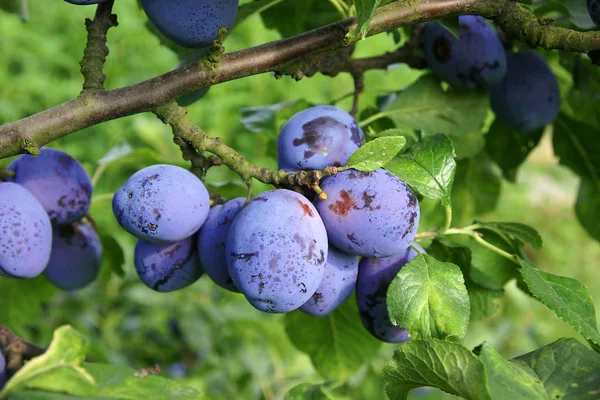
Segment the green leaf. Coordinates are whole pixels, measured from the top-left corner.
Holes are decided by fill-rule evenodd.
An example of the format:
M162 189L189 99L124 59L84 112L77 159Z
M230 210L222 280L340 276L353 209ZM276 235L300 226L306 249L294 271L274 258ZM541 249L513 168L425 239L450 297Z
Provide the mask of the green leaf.
M302 383L294 387L284 395L284 400L335 400L335 398L323 385L306 383Z
M481 153L476 157L463 160L457 162L456 173L452 189L453 217L454 221L459 225L463 225L470 224L475 216L481 215L493 211L496 207L500 194L502 182L501 176L499 170L485 153Z
M131 368L101 364L96 364L86 363L84 366L85 370L97 381L95 395L100 397L107 398L125 400L154 399L178 399L184 400L201 399L205 397L202 394L193 388L184 385L177 381L158 376L152 375L147 376Z
M528 365L543 382L548 398L552 399L573 400L590 400L597 399L598 391L598 382L600 382L600 354L593 351L574 339L560 339L548 345L527 354L517 357L514 361Z
M510 222L477 222L481 227L483 229L490 230L495 232L500 235L504 235L523 244L531 244L534 248L539 249L542 247L542 239L538 232L533 228L525 224Z
M244 4L239 7L237 15L236 20L232 28L233 31L237 26L243 22L248 18L256 13L262 12L279 3L284 0L254 0L254 1Z
M47 281L43 275L33 279L16 279L0 277L0 293L2 293L2 305L0 308L0 322L18 335L24 335L26 326L32 322L38 320L42 314L42 305L52 297L57 289Z
M472 283L471 285L467 285L467 289L469 294L470 306L470 320L475 321L490 317L495 314L499 307L499 301L504 297L504 290L491 290Z
M4 398L9 394L25 388L55 391L81 396L93 395L95 380L81 365L85 358L87 350L87 342L82 335L69 326L64 326L55 330L52 342L45 353L31 360L12 377L0 393L0 398Z
M393 159L404 147L406 143L406 139L401 136L388 136L375 139L367 143L355 151L350 157L348 161L348 166L360 171L367 172L371 172L381 168Z
M524 162L528 155L537 145L542 137L543 128L532 132L522 132L511 128L505 125L497 118L490 128L486 136L486 144L485 149L494 161L499 165L503 172L504 177L508 180L514 183L519 166Z
M506 360L496 351L485 342L481 348L479 358L483 364L487 379L490 396L494 399L531 400L547 400L546 392L542 383L539 379L528 366L521 366Z
M468 238L466 244L471 251L472 260L469 278L474 282L483 287L493 290L501 290L507 282L518 277L517 267L513 262L502 256L479 244L472 238ZM486 231L483 237L486 241L497 247L510 253L514 253L514 249L502 239L499 235L492 231Z
M441 199L443 205L450 205L452 185L454 179L456 164L454 159L455 153L450 139L444 135L426 136L408 151L392 160L387 166L388 170L403 180L423 195L434 200Z
M388 397L393 400L400 399L406 399L409 391L415 388L426 386L436 387L446 392L469 399L490 400L486 387L486 378L483 365L473 353L457 343L432 339L426 340L413 339L401 345L383 371Z
M480 91L456 91L450 88L445 91L442 89L440 81L431 74L423 76L399 95L384 113L401 125L420 130L433 133L442 133L450 135L460 135L480 130L486 117L489 100L487 93Z
M265 106L245 107L240 109L241 117L241 122L244 127L252 132L259 133L270 132L278 134L281 125L290 118L293 114L306 108L309 105L303 101L287 101Z
M462 273L459 267L451 263L441 262L426 254L421 254L401 269L388 288L387 297L387 307L392 324L401 326L407 329L411 338L437 338L462 337L466 334L470 313L469 298Z
M29 18L28 5L27 0L3 0L0 3L0 9L10 13L13 13L19 16L24 22L28 22Z
M360 320L355 297L353 296L331 314L324 317L312 317L298 310L285 315L285 326L288 337L297 349L309 355L316 370L326 379L343 381L356 372L364 363L375 355L381 344L369 334Z
M579 28L587 30L594 28L595 26L589 15L584 1L576 0L553 0L553 2L559 4L567 8L571 18L571 22Z
M126 140L122 140L118 145L113 147L108 150L102 158L97 161L98 165L107 164L127 156L131 154L133 150L133 148Z
M329 1L317 0L289 0L280 2L269 8L261 12L261 17L266 28L275 29L284 37L288 37L335 22L345 17Z
M103 252L101 269L103 276L105 273L108 278L113 271L118 276L122 277L126 274L123 269L123 265L125 261L124 252L120 245L115 239L114 237L103 233L100 236Z
M457 16L452 16L450 17L446 17L436 21L438 23L446 28L456 39L460 40L461 36L460 30L459 17Z
M370 22L373 17L375 9L379 6L381 0L354 0L354 4L356 9L357 15L357 27L354 32L350 33L350 37L356 37L360 35L363 38L365 38L368 31L369 26Z
M575 208L576 215L580 223L589 234L589 235L600 242L600 225L598 222L600 219L600 185L594 179L581 178L581 180Z
M516 258L521 266L520 272L531 293L539 300L558 315L562 319L580 333L588 340L600 349L600 334L597 327L594 304L587 288L576 280L569 278L554 275L540 271L531 263L518 257Z

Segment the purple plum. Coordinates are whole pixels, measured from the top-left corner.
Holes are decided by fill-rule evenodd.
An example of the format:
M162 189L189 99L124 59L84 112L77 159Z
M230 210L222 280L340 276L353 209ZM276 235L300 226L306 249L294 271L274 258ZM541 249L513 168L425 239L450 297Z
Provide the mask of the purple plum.
M322 280L328 252L327 234L322 221L314 206L302 195L286 189L277 189L260 194L247 203L237 215L227 235L226 246L227 264L234 283L254 307L262 311L274 313L284 313L301 307L317 289Z
M107 0L64 0L68 3L76 5L88 5L97 4L105 1Z
M291 117L281 130L278 140L278 167L287 171L300 170L322 169L327 166L341 166L346 165L350 155L364 143L364 134L353 117L342 109L332 106L316 106L300 112Z
M39 156L22 155L10 164L8 169L16 174L10 179L26 188L42 203L53 224L68 224L79 220L87 214L92 194L92 186L89 176L79 162L63 151L47 148L49 149L41 149Z
M200 260L203 266L205 272L217 285L233 292L239 292L232 280L228 270L225 249L226 238L234 219L242 208L245 202L246 198L237 198L229 201L224 206L216 206L212 208L206 221L199 232L198 239L198 249L200 256Z
M321 187L328 196L326 200L316 199L316 206L326 227L330 242L341 250L351 254L370 257L387 257L398 253L409 246L416 234L420 215L419 205L416 196L410 187L397 177L382 169L372 172L361 172L350 169L326 178L322 180Z
M145 285L154 290L160 292L169 292L178 290L186 287L197 281L203 273L203 270L198 255L196 244L197 239L195 235L174 243L162 244L138 240L134 251L135 267L140 278Z
M142 240L159 243L168 243L180 241L196 233L200 228L207 218L210 206L210 200L208 192L204 185L194 174L177 166L161 164L147 167L133 174L122 187L118 189L113 198L113 212L120 225L129 233Z
M99 236L90 224L83 222L79 222L69 225L55 226L53 230L53 242L50 260L44 272L45 277L55 286L63 290L76 290L85 287L97 278L102 262L102 245Z
M356 284L358 272L358 259L356 256L347 254L330 245L328 249L328 253L323 280L316 291L312 296L300 309L309 315L318 316L324 316L328 315L349 298Z
M0 351L0 390L3 388L7 380L6 361L2 351Z
M393 256L383 258L367 257L362 258L360 262L356 290L356 296L359 312L364 326L375 337L383 341L391 343L406 342L409 338L406 330L400 327L391 324L387 309L386 295L389 286L402 267L411 261L419 254L410 247ZM420 246L416 245L420 250L424 251Z
M15 183L6 182L0 184L0 275L5 276L23 278L32 278L43 272L49 260L52 246L52 229L50 220L41 203L25 188Z
M531 131L541 128L550 123L557 117L560 107L560 94L557 81L552 71L543 57L531 50L507 54L508 72L502 81L490 89L491 108L499 119L511 128L524 132Z
M444 27L437 23L428 24L423 34L424 48L424 57L429 67L436 76L458 89L474 89L482 87L487 88L499 82L507 72L506 57L503 45L494 29L480 16L464 15L459 17L460 31L460 41Z
M594 23L598 26L600 26L600 0L586 0L587 2L587 8L590 16Z

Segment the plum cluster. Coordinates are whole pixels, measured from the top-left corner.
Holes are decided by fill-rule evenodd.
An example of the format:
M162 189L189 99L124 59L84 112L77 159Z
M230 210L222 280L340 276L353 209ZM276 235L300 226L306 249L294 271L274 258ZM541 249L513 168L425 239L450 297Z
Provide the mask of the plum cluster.
M505 52L502 42L493 27L480 16L465 15L459 17L460 40L438 23L431 23L424 29L424 57L429 67L436 76L447 82L457 90L489 89L492 109L498 119L513 129L526 132L538 129L553 121L558 115L560 104L560 95L556 79L544 58L533 51ZM594 16L593 5L594 1L588 0L588 7L593 18Z
M250 200L239 198L211 207L208 192L201 180L187 170L172 165L154 165L138 171L116 192L113 201L113 212L120 225L138 239L135 251L135 267L143 283L157 292L169 292L189 286L205 274L219 286L230 291L243 294L252 306L264 312L283 313L299 309L312 316L326 316L347 300L356 287L360 317L368 331L381 340L395 342L408 340L406 331L391 324L385 307L387 288L402 266L418 254L410 248L417 231L420 213L418 201L412 189L400 179L382 169L372 172L347 169L321 180L320 185L327 196L309 197L291 190L279 189L264 192ZM352 116L337 107L316 106L295 114L284 126L278 138L279 168L291 171L346 165L351 154L364 143L364 134Z
M73 290L82 288L96 279L101 265L102 253L101 241L95 229L82 219L87 216L92 194L92 186L88 175L80 163L68 154L59 150L43 148L38 156L23 155L14 160L8 167L9 175L6 182L0 183L0 275L7 277L22 278L34 278L43 272L47 279L58 288L65 290Z

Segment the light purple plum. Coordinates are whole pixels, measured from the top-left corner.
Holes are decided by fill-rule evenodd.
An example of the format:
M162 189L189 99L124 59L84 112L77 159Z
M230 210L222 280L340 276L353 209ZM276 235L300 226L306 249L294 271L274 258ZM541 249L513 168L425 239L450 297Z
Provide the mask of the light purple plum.
M145 285L154 290L160 292L169 292L178 290L186 287L197 281L203 273L202 266L199 259L196 245L197 239L196 234L177 242L165 244L155 243L139 240L136 245L134 253L134 257L136 270L140 278Z
M227 267L225 244L226 238L234 219L242 208L246 200L245 198L237 198L229 201L222 206L216 206L212 208L206 221L203 225L198 236L198 249L202 265L206 274L219 286L233 292L239 292L232 280Z
M55 226L53 230L53 239L52 250L49 262L44 272L45 277L55 286L63 290L76 290L84 287L91 283L97 278L102 262L102 245L99 236L91 225L85 222L79 222L69 225Z
M207 218L210 206L210 200L208 192L204 185L194 174L180 167L169 165L160 164L147 167L133 174L122 187L118 189L113 198L113 212L120 225L128 232L139 239L159 243L168 243L180 241L196 233L200 228Z
M409 340L408 333L404 328L392 325L389 318L386 299L388 287L396 276L402 267L411 261L419 254L410 247L393 256L383 258L369 257L362 258L359 264L359 269L356 287L356 298L361 319L366 329L374 336L383 341L391 343L399 343ZM420 246L416 245L420 250L424 251Z
M228 268L234 283L254 307L262 311L274 313L284 313L301 307L317 289L322 280L328 252L327 234L324 225L315 208L304 196L286 189L277 189L260 194L247 203L236 217L227 236L226 251Z
M337 107L331 106L316 106L300 112L291 117L281 130L278 139L278 168L290 171L299 170L322 169L327 166L341 166L346 165L350 155L364 143L364 134L353 117L345 111Z
M32 278L43 272L49 260L52 246L52 229L50 220L41 203L25 188L15 183L5 182L0 184L0 275L7 277Z
M34 195L43 206L54 224L68 224L79 220L87 214L92 196L92 185L88 175L80 163L68 154L59 150L48 148L42 148L38 156L21 155L9 165L8 169L16 174L10 180L25 187Z
M347 254L330 245L328 249L328 253L323 280L313 295L300 309L309 315L318 316L324 316L328 315L349 298L356 284L358 272L358 257Z
M419 204L413 191L406 183L383 169L372 172L361 172L354 170L346 170L322 180L321 187L328 197L326 200L316 199L316 206L326 227L330 242L339 249L348 253L368 257L386 257L396 254L409 246L413 241L417 231L420 214Z

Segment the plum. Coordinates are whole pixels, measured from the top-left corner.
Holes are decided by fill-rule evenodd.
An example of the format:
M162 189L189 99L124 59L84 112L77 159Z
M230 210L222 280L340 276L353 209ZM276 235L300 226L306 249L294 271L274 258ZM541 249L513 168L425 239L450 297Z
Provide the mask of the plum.
M69 225L54 226L52 250L49 262L44 272L45 277L55 286L63 290L76 290L85 287L96 279L100 269L102 258L102 245L99 236L90 224L83 222L79 222Z
M140 278L145 285L154 290L160 292L169 292L178 290L186 287L197 281L203 273L196 246L197 237L195 235L177 242L165 244L148 242L143 240L138 240L134 250L135 268Z
M246 297L252 306L262 311L274 313L284 313L301 307L315 292L322 280L328 252L327 234L322 221L313 205L302 195L286 189L277 189L260 194L254 198L239 212L230 228L226 241L226 254L229 271L235 285Z
M313 295L300 309L309 315L318 316L325 316L331 313L340 305L345 302L352 293L356 284L358 272L358 257L347 254L330 245L328 249L328 253L323 280Z
M97 4L105 1L107 0L64 0L68 3L78 5L88 5Z
M40 274L45 268L49 260L52 246L52 229L50 220L41 203L25 188L15 183L6 182L0 184L0 275L22 278L31 278Z
M587 8L590 16L594 23L598 26L600 26L600 0L587 0Z
M429 67L436 76L458 89L466 89L470 90L483 87L487 88L499 82L505 75L507 68L504 48L495 30L481 16L464 15L459 17L460 31L460 40L440 24L434 23L428 24L424 31L423 37L424 45L424 57Z
M360 260L356 291L356 298L361 319L366 329L375 337L383 341L391 343L406 342L409 338L406 330L400 327L391 324L387 309L386 295L389 286L402 267L411 261L419 254L411 248L406 248L401 252L390 257L379 258L371 257L365 257ZM420 250L424 251L420 246L416 245Z
M211 46L216 37L221 26L225 26L228 30L232 27L237 15L239 0L141 0L142 6L149 19L160 32L175 43L183 47L200 48Z
M228 201L224 206L216 206L212 208L206 221L199 232L198 239L198 249L200 256L200 260L203 266L205 273L219 286L234 292L239 292L232 280L228 270L225 249L225 243L227 235L235 217L242 208L245 202L246 198L238 198Z
M7 169L16 173L10 180L27 188L39 201L44 207L52 222L56 224L68 224L79 220L87 214L92 194L92 186L89 176L79 162L62 150L49 149L41 149L39 156L22 155L12 162Z
M353 117L342 109L332 106L316 106L297 113L287 121L280 133L278 139L278 167L287 171L298 170L322 169L327 166L341 166L346 165L350 155L364 143L364 134Z
M0 351L0 390L3 388L7 380L6 361L2 351Z
M113 212L118 222L126 231L140 239L152 242L161 243L177 242L192 235L198 231L208 216L210 201L208 192L204 185L194 174L180 167L169 165L160 164L147 167L133 174L122 187L118 189L113 198Z
M500 120L513 129L526 132L541 128L551 122L557 117L560 107L560 94L556 78L544 58L534 51L524 51L507 55L508 65L508 72L502 81L490 89L491 105L493 111Z
M413 191L406 183L383 169L372 172L361 172L351 169L326 178L322 180L321 187L328 196L326 200L316 199L316 206L326 227L330 242L341 250L351 254L370 257L385 257L393 255L408 247L415 237L419 222L420 212L418 201Z

